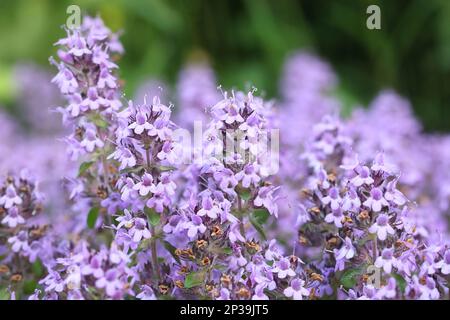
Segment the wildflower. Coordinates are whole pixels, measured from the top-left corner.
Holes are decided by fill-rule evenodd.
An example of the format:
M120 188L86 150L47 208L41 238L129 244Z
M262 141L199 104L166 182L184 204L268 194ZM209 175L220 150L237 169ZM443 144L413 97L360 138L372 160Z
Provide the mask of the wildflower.
M17 195L16 191L13 185L9 185L6 189L6 190L5 194L1 197L0 198L0 205L5 207L5 209L9 209L13 207L15 205L21 205L22 201L21 197Z
M337 188L333 187L329 190L329 191L327 196L323 197L321 201L322 201L322 203L326 205L330 204L332 210L337 210L340 208L342 200L339 194L339 190Z
M391 273L392 267L394 263L395 265L396 260L393 254L394 250L391 248L384 248L382 252L381 256L377 257L377 258L374 264L378 268L383 268L383 270L387 273Z
M279 261L275 262L275 265L271 272L277 273L278 277L278 278L283 279L287 277L285 276L289 276L292 277L296 275L294 271L291 267L290 265L290 261L286 258L281 258Z
M375 223L368 229L370 233L376 234L374 233L376 233L379 240L384 241L386 238L388 234L393 235L395 234L395 230L390 226L389 221L389 217L385 214L380 214L377 218Z
M364 203L364 205L371 209L375 212L380 212L383 206L387 206L389 205L385 198L384 199L383 193L380 189L375 187L370 191L370 195Z
M153 176L147 173L144 173L144 174L139 182L134 185L133 188L134 190L138 191L141 196L147 196L150 192L155 191L155 187L153 183Z
M185 227L184 228L188 230L188 234L187 232L188 237L192 240L196 238L198 233L204 233L206 230L206 226L202 223L202 219L199 216L193 215L190 221L185 223Z
M356 169L358 173L355 177L351 179L351 183L356 187L359 187L363 185L363 184L370 185L374 182L373 178L370 175L370 169L365 166L361 166L363 167L359 167Z
M328 223L334 223L336 227L341 228L342 228L342 221L345 216L344 215L342 211L343 210L339 208L336 210L334 210L330 213L325 216L325 221Z
M255 164L248 164L243 168L245 169L236 174L236 176L235 176L237 180L242 181L242 184L244 188L248 188L252 184L256 185L260 180L261 179L257 174L258 166Z
M18 211L17 207L14 207L10 208L7 215L2 219L1 223L11 228L15 228L17 225L26 223L25 222L25 220L19 213L19 209Z
M147 227L147 224L145 220L141 218L135 218L134 220L134 224L129 231L129 233L132 238L134 242L140 242L142 238L143 239L149 239L151 236L151 234Z
M286 288L283 292L286 297L291 297L295 300L303 300L304 295L305 296L309 296L309 291L304 287L305 281L297 278L296 278L292 280L291 279L290 286Z

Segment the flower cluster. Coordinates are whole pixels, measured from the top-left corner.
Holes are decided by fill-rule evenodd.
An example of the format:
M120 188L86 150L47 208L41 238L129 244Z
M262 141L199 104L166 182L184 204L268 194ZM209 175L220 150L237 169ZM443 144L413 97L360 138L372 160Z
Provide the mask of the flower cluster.
M29 171L23 170L18 177L9 176L0 182L0 251L2 255L0 267L0 283L5 283L14 295L16 291L20 293L24 283L28 281L32 285L36 285L36 281L42 274L42 264L52 264L55 252L59 249L55 247L53 235L49 232L49 227L42 218L43 204L43 195L39 192L37 183L29 176Z
M58 107L69 135L65 138L70 165L50 147L37 142L54 138L17 139L18 128L9 117L0 114L0 133L10 142L0 143L0 150L12 156L0 161L1 174L13 172L0 182L0 290L13 299L215 299L219 300L302 299L445 299L449 296L450 254L447 220L450 209L450 137L423 134L406 101L391 91L382 92L367 109L357 108L347 120L339 117L339 102L332 94L338 80L329 65L309 53L298 53L288 58L282 82L281 101L268 101L251 92L217 90L213 70L205 64L189 65L181 72L176 90L177 106L166 103L168 94L154 89L157 79L145 88L139 99L124 102L115 59L123 50L118 39L98 18L85 17L80 28L67 31L67 36L57 42L59 60L51 60L59 70L53 80L66 100L64 107ZM206 126L203 134L191 141L193 122L199 120ZM17 174L21 166L35 171L44 188L24 170ZM41 162L35 155L48 153ZM58 174L64 185L56 184Z

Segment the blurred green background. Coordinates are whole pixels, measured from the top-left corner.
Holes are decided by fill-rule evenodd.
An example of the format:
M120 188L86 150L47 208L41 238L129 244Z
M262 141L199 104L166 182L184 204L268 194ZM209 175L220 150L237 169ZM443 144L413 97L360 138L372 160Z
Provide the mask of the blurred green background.
M450 124L450 0L379 1L371 0L300 1L286 0L271 1L265 0L217 1L185 0L80 0L76 1L54 0L0 0L0 104L14 109L16 91L12 79L13 66L18 62L32 61L49 68L48 57L56 52L52 44L64 34L60 26L67 20L66 7L71 4L78 4L84 12L93 15L99 13L111 29L124 31L122 39L126 52L120 63L120 75L126 82L126 90L129 94L146 78L155 77L174 84L179 70L196 52L206 54L217 73L219 83L226 87L234 86L242 88L250 82L271 97L277 97L279 78L286 55L297 48L310 49L329 61L338 73L340 84L336 94L349 106L355 103L367 104L380 89L392 87L411 100L415 111L428 131L449 131ZM366 7L371 4L379 4L382 15L382 30L367 30L366 25Z

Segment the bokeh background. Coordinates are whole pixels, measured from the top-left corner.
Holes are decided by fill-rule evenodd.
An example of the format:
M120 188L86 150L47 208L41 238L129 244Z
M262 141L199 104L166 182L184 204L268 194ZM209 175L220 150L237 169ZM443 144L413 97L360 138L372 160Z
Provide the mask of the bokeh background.
M157 78L172 86L176 81L180 68L192 59L208 59L217 73L218 82L225 87L243 88L253 85L270 97L277 97L279 78L285 58L293 50L301 48L313 51L331 63L339 77L339 85L334 93L342 100L346 111L358 104L366 105L382 88L393 88L411 100L416 114L422 121L426 130L432 132L444 132L450 130L450 0L377 1L373 0L298 1L288 0L271 1L265 0L213 1L189 0L70 0L0 0L0 106L20 118L19 91L16 79L18 66L33 63L54 72L48 61L48 57L55 54L54 42L64 34L61 26L67 19L66 9L69 4L78 4L85 13L93 15L99 13L113 31L123 30L122 39L126 52L120 63L120 76L126 80L125 90L130 96L146 79ZM368 30L366 26L366 7L371 4L379 4L382 14L382 30ZM46 111L49 106L41 105Z

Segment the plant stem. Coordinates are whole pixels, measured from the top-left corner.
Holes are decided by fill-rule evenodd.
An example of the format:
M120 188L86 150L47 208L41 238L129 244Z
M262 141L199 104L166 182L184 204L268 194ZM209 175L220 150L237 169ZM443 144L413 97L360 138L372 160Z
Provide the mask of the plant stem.
M151 256L154 274L155 278L159 281L161 281L160 269L159 266L157 254L157 240L155 236L156 232L156 228L152 225L150 226L151 230L152 238L150 242ZM149 173L151 169L150 154L150 148L146 146L145 150L146 156L146 162L147 170Z
M237 200L238 214L241 220L240 229L241 234L244 235L245 233L243 217L242 206L242 202L241 197L238 193L237 198Z

